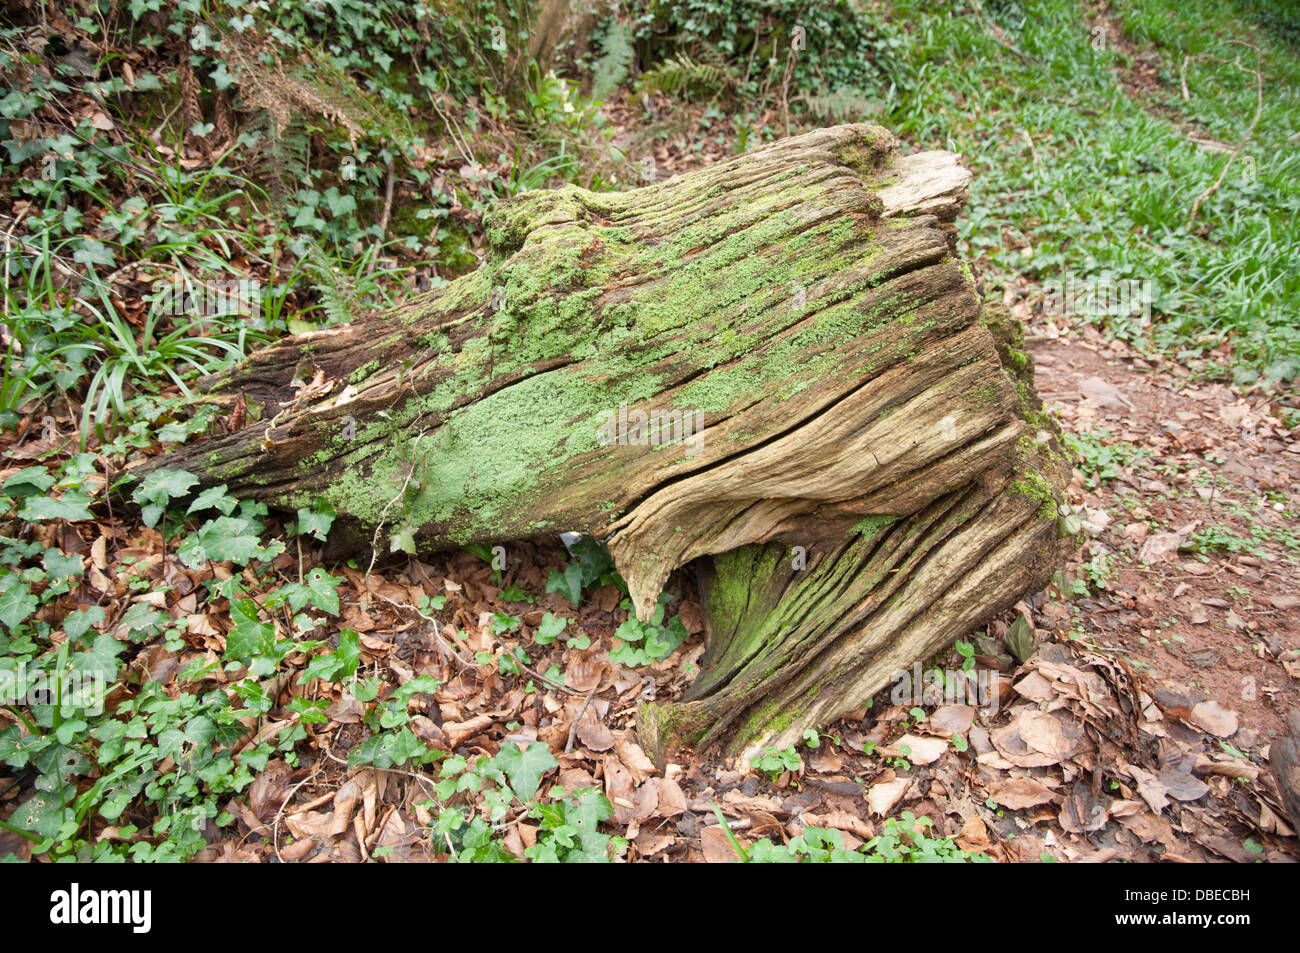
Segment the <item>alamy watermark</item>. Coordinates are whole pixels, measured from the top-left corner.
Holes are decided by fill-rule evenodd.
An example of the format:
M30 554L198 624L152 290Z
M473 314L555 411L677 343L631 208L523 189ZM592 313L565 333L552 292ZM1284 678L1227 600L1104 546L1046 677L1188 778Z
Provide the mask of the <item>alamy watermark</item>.
M1073 315L1089 318L1109 316L1126 318L1140 315L1144 322L1150 320L1152 304L1156 296L1154 284L1150 279L1115 279L1106 275L1094 276L1082 276L1067 274L1064 278L1049 281L1045 284L1044 312L1050 315L1061 316Z
M152 286L152 306L157 314L176 317L213 318L230 315L243 315L256 319L260 314L262 297L262 284L258 279L235 279L186 282L177 280L154 282Z
M78 882L72 882L67 890L56 890L51 893L49 920L54 925L126 925L136 934L149 933L151 929L152 891L147 889L83 889Z
M597 440L601 446L661 446L682 444L688 457L696 455L703 449L704 431L704 412L676 409L652 410L629 409L627 403L621 403L617 412L612 414L596 428Z
M33 706L58 704L63 708L71 708L92 716L102 714L107 682L106 673L100 669L68 670L61 673L52 673L37 669L29 672L26 661L20 661L16 669L0 669L0 704Z
M918 660L910 670L900 669L891 674L892 687L890 697L892 704L911 706L968 705L973 699L980 713L987 716L995 715L999 707L998 672L990 669L946 669L932 668L925 671Z

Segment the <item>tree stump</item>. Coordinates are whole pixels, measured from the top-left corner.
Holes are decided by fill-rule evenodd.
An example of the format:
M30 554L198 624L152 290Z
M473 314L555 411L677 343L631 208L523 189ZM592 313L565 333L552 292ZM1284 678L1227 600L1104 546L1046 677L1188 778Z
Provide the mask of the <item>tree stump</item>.
M679 704L642 706L638 732L656 754L676 743L719 746L737 755L797 741L802 732L860 707L898 671L936 652L1046 581L1072 544L1079 523L1057 510L1068 468L1036 395L1019 325L998 305L982 304L969 266L954 254L952 222L965 202L969 174L949 152L900 155L893 135L877 126L853 125L818 130L661 183L624 193L593 193L574 187L516 195L487 217L489 254L480 269L370 320L282 339L205 383L214 398L242 396L263 413L257 423L155 460L150 467L181 468L278 507L295 508L323 498L340 512L335 531L359 547L394 538L429 549L585 531L607 541L641 619L648 618L671 571L695 560L701 580L707 642L701 672Z

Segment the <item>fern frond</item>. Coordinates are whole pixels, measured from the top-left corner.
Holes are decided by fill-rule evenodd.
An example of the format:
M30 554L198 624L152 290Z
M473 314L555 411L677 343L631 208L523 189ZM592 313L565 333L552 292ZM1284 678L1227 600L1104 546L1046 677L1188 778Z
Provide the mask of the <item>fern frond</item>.
M683 53L674 58L667 59L655 69L642 74L638 84L638 90L651 92L712 94L735 85L735 78L726 67L695 60Z
M883 106L878 99L871 97L861 90L850 87L846 87L827 93L808 95L802 97L812 115L820 120L838 123L860 121L880 115Z
M626 78L634 56L630 27L621 21L614 21L604 39L602 56L593 69L592 90L592 97L597 100L606 101L612 97Z
M352 281L334 258L318 246L312 246L308 251L304 262L311 286L316 293L327 325L343 324L353 320L356 302Z

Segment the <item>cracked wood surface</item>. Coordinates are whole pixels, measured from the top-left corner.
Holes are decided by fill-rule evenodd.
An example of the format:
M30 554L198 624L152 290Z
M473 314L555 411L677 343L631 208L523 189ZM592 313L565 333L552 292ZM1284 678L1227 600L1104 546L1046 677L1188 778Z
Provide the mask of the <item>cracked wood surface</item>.
M641 619L648 618L671 571L703 556L716 585L705 605L709 647L697 691L675 711L643 711L643 731L658 749L676 740L771 739L861 703L885 676L1041 582L1059 548L1052 498L1062 476L1046 458L1052 433L1034 433L1024 418L1039 405L988 326L970 269L952 253L952 222L964 204L970 175L949 152L899 155L894 137L877 126L840 126L805 134L644 189L598 194L571 187L516 196L488 216L489 254L481 268L392 311L346 326L285 338L206 383L209 400L242 395L263 413L260 422L156 461L288 509L323 498L339 510L339 537L359 545L400 530L431 548L580 531L606 538ZM602 444L599 433L624 410L683 415L703 428L667 445ZM814 554L803 579L772 567L733 579L738 561L726 555L797 545ZM921 552L915 539L893 539L904 525L923 535L927 555L893 580L863 582L887 556ZM977 500L979 518L932 526L934 515ZM895 527L864 552L864 519ZM724 606L716 594L747 584L748 607ZM774 699L795 712L793 722L762 707ZM875 604L885 598L908 600L910 611Z

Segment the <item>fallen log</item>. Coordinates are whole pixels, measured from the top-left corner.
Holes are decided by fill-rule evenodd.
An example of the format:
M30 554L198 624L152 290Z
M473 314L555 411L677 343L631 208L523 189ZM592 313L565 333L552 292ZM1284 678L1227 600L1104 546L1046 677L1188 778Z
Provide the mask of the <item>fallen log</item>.
M606 540L641 618L648 618L671 571L695 561L701 582L707 644L699 676L680 703L642 706L637 730L657 754L676 743L723 746L734 755L796 742L802 732L860 707L897 672L931 655L1048 580L1079 528L1058 506L1068 468L1036 395L1018 324L1000 306L982 304L969 266L954 254L952 222L964 204L969 174L949 152L900 155L894 137L879 127L856 125L819 130L647 188L596 194L575 187L526 193L501 204L486 220L490 251L480 269L378 317L280 340L206 383L211 396L241 395L262 413L258 423L156 460L285 509L325 499L339 511L336 533L358 545L395 538L429 549L584 531Z

